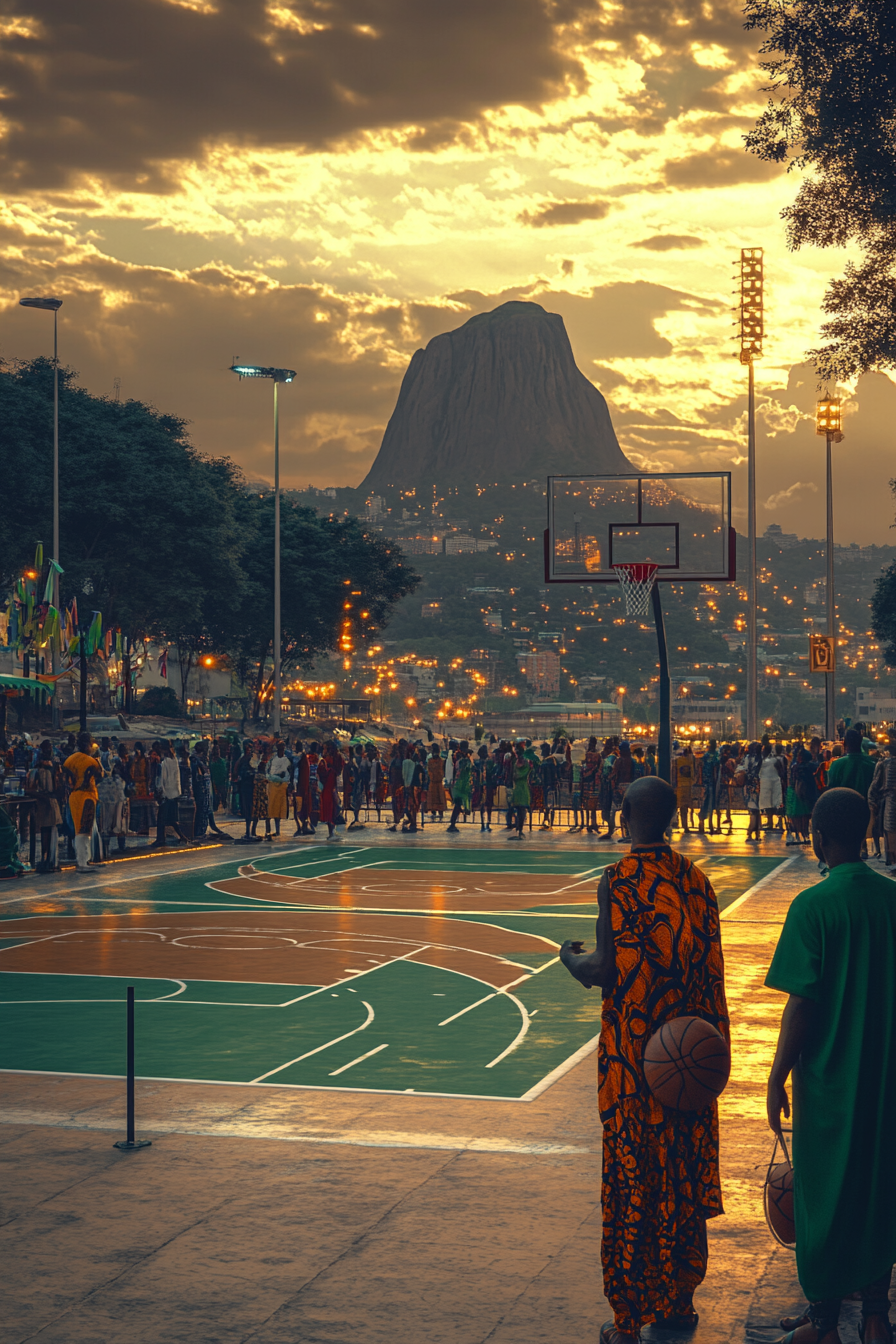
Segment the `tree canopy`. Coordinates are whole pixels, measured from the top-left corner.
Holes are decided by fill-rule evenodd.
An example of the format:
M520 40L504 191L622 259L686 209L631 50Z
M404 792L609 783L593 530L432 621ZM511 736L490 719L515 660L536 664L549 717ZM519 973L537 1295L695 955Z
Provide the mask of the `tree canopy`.
M828 344L810 352L821 378L834 380L896 364L896 80L896 7L886 0L745 0L746 28L764 31L761 68L771 76L770 102L746 140L747 148L762 158L806 171L793 203L783 211L789 245L795 250L806 244L823 247L857 244L865 257L859 264L848 263L842 278L831 282L822 304L830 319L821 327Z
M241 471L230 459L205 456L191 445L184 421L138 401L119 402L95 396L77 385L74 370L60 369L60 529L61 597L102 611L106 627L119 627L134 641L148 639L175 643L186 658L210 647L229 654L258 693L264 683L264 659L270 656L273 621L273 498L248 493ZM313 510L285 505L282 510L282 564L283 660L291 668L338 646L348 590L353 634L371 634L386 622L394 604L419 581L395 545L366 532L356 518L320 518ZM48 556L52 548L52 439L53 365L41 358L0 370L0 582L7 591L43 541Z

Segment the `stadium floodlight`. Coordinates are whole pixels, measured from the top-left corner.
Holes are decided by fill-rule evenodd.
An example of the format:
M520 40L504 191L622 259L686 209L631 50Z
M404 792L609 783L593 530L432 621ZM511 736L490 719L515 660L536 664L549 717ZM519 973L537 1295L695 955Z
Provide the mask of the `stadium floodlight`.
M296 376L296 371L287 369L268 366L245 365L235 364L231 366L231 371L236 373L241 378L266 378L278 382L289 383L293 381Z
M278 387L280 383L292 383L297 371L278 367L241 364L235 362L229 368L241 378L263 378L273 381L274 405L274 629L273 649L274 671L274 697L272 727L274 733L279 735L281 724L281 565L280 510L279 443L279 414Z

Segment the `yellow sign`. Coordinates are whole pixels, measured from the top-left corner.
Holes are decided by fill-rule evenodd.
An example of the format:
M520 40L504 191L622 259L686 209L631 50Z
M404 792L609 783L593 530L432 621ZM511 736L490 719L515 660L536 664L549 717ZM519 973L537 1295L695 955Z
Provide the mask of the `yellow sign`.
M809 640L809 673L833 673L835 669L836 657L834 636L812 635Z

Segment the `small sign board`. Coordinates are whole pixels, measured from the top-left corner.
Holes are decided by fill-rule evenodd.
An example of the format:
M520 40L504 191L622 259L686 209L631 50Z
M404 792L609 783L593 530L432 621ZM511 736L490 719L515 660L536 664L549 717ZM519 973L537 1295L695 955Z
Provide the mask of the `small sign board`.
M809 673L831 673L835 672L836 657L834 636L825 635L810 635L809 640Z

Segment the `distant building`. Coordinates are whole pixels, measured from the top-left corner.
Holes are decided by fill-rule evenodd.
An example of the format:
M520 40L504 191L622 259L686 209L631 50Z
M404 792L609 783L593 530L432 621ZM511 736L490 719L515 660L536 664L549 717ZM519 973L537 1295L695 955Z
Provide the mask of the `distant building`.
M522 674L537 697L555 697L559 695L560 679L560 658L552 649L543 651L517 654L517 663Z
M765 540L770 541L784 549L791 548L800 545L800 538L795 534L784 534L780 525L774 523L767 526L763 538Z
M422 604L421 611L421 616L423 619L436 620L440 621L442 618L442 604L439 602L430 602Z
M834 546L834 560L836 565L856 565L864 563L873 563L880 553L891 548L878 548L873 545L861 547L854 543L849 546Z
M462 554L484 552L497 546L497 542L462 534L447 535L444 540L444 554Z
M579 740L592 734L604 736L620 732L622 728L622 712L616 704L604 702L575 702L562 702L540 703L501 714L494 726L505 732L505 723L514 736L542 737L558 725L563 725Z
M377 521L386 515L386 507L384 498L378 495L371 495L367 500L365 504L365 516L368 521Z
M869 724L875 725L896 723L896 698L893 694L893 689L888 687L877 689L859 687L856 691L856 720Z
M682 735L701 734L720 738L743 732L744 702L739 700L706 700L680 699L673 700L671 708L673 731Z
M442 554L442 541L437 539L411 538L402 538L399 543L403 551L407 554Z
M503 619L501 611L489 610L483 613L483 621L487 629L500 632L503 628Z
M826 579L822 578L804 586L804 600L807 605L826 605L827 596Z

